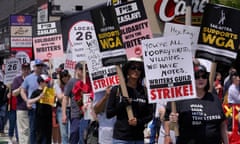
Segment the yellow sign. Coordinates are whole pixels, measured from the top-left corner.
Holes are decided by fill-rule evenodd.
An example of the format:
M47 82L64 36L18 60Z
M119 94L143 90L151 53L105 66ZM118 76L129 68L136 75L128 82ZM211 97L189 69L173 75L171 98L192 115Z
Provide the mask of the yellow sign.
M53 106L55 105L55 90L52 88L51 88L44 89L45 93L44 91L44 96L38 101L43 104L47 104Z

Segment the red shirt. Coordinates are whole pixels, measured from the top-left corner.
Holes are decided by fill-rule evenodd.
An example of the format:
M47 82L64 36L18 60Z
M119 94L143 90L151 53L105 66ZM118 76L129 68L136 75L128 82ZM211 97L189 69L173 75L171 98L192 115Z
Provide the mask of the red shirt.
M11 97L8 101L8 102L10 106L10 110L16 110L17 104L17 97L12 95L11 96Z

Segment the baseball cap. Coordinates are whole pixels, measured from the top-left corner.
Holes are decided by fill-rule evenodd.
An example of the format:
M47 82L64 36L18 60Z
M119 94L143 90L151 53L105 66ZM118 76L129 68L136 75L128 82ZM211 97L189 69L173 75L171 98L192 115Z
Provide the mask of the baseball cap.
M49 83L47 82L51 81L51 77L49 77L49 76L45 74L41 74L38 78L38 82L44 82Z
M44 65L43 61L39 59L35 59L34 61L34 65Z
M143 62L143 59L140 57L132 57L128 59L128 62Z

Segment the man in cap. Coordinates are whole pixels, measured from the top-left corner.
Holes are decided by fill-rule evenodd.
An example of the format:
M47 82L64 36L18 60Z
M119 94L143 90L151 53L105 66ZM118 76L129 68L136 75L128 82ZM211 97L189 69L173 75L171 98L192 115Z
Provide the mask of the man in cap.
M25 63L23 64L22 65L22 71L21 75L15 77L12 84L11 88L12 92L12 96L16 96L17 102L16 108L17 122L18 137L20 141L19 140L19 144L29 143L29 125L28 110L26 104L26 103L23 99L20 94L21 86L21 85L24 80L26 76L30 74L30 65L29 63Z
M37 80L39 76L42 72L42 69L44 65L43 61L39 59L35 59L34 64L34 68L33 73L32 73L25 78L21 86L21 95L24 101L27 102L28 98L30 98L32 94L32 92L38 88L39 86ZM29 111L29 118L30 124L29 122L30 128L30 142L31 144L35 144L36 142L36 134L35 130L36 128L35 119L35 115L36 105L34 104L30 107L28 107Z

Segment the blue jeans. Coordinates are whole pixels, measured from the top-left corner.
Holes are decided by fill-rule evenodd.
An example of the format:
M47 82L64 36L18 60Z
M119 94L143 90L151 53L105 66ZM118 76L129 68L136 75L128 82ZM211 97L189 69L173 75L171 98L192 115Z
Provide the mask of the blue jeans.
M71 118L70 134L70 142L68 143L73 144L77 144L77 143L81 144L85 144L84 137L85 131L87 130L90 120L84 120L83 118L79 119L77 118L73 118L72 120Z
M4 128L7 121L7 105L5 104L1 106L0 107L0 133L4 133Z
M61 137L62 144L68 144L68 121L67 124L63 124L62 121L62 111L61 107L57 107L57 113L56 111L57 119L60 129Z
M70 130L70 134L69 143L72 144L78 144L79 142L79 123L80 119L76 118L72 118L74 119L71 119Z
M79 128L79 144L84 144L85 143L84 138L84 134L85 134L89 124L90 120L84 120L84 118L82 118L80 119Z
M144 140L140 140L132 141L123 140L113 139L113 144L144 144Z
M35 121L36 115L36 110L35 109L31 109L30 111L29 109L29 118L30 132L30 144L35 144L36 142L36 119Z
M18 134L17 130L16 117L17 119L16 114L16 110L10 110L8 113L9 122L9 126L8 135L9 137L13 137L14 135L14 131L15 129L15 133L17 141L18 141Z
M160 120L161 119L154 117L150 126L150 144L154 144L155 142L157 132L158 134L159 128L158 124Z

